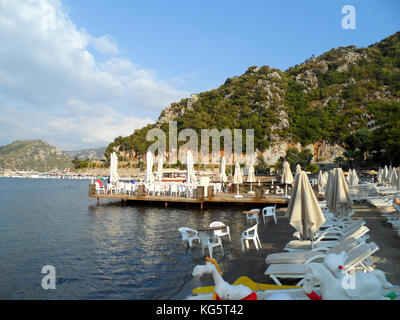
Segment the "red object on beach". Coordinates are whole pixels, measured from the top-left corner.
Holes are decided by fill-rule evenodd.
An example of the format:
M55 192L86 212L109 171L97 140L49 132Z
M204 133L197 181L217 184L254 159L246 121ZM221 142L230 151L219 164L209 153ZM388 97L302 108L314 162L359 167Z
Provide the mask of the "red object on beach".
M98 183L100 187L102 187L102 183L100 179L99 178L96 182Z
M306 293L307 296L312 300L324 300L321 298L323 297L317 294L313 291L309 294Z

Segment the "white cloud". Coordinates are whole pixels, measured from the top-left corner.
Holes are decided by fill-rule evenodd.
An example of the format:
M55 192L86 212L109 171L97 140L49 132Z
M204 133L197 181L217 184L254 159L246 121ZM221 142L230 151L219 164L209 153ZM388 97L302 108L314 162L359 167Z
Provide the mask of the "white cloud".
M158 116L161 110L170 103L190 94L180 91L164 81L158 79L155 72L142 68L120 54L121 50L111 35L105 35L95 38L83 30L78 29L59 0L30 0L24 1L0 0L0 130L1 144L17 139L40 138L51 141L55 141L58 147L76 148L109 144L117 136L131 134L133 130L149 123ZM96 61L89 48L94 48L102 57L102 61Z
M91 41L92 42L95 49L99 52L108 55L116 55L120 52L119 51L118 47L115 41L112 37L108 35L105 35L98 38L92 38Z

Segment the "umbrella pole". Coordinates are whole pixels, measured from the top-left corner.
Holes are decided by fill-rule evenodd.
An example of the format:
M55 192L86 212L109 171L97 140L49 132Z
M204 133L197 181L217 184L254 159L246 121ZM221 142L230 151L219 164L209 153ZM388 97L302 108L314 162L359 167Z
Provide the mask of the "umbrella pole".
M287 197L287 184L285 184L285 194Z

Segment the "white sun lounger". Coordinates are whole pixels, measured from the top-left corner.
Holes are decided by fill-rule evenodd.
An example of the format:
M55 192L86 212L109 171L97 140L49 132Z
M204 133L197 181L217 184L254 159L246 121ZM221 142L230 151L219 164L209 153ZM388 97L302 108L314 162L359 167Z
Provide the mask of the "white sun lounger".
M365 225L365 221L362 219L353 219L355 220L346 221L340 222L342 221L337 221L333 223L328 227L324 229L324 225L321 226L320 229L315 235L317 237L323 233L327 231L332 231L332 234L341 235L342 235L347 231L353 228Z
M323 247L317 248L310 251L296 252L282 252L274 253L267 255L265 260L266 264L305 264L311 262L317 262L322 261L326 254L332 254L330 253L338 254L343 251L347 252L351 250L362 243L353 238L349 238L339 243L335 246L331 248Z
M372 243L364 243L356 247L348 252L344 264L344 268L347 272L356 268L360 268L367 271L371 271L372 267L370 261L368 261L370 256L376 252L379 248L375 243L371 242ZM296 285L298 286L302 285L306 271L307 264L271 264L267 269L264 274L268 276L278 285L282 285L278 278L291 279L301 279Z
M330 248L345 240L349 238L360 239L359 242L364 242L370 236L363 236L370 230L365 226L361 226L353 228L346 231L342 236L338 236L336 240L326 240L326 234L324 233L320 235L317 239L313 241L309 240L292 240L285 246L284 250L291 252L305 251L309 251L315 248L322 247L326 247ZM328 238L332 238L331 234Z

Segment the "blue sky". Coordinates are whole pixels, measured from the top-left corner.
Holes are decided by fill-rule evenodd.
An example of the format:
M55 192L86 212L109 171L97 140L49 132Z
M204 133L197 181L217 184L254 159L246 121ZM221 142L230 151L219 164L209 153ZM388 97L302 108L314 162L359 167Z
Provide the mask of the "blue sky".
M1 0L0 21L0 146L19 139L42 139L64 150L74 150L108 145L115 137L129 135L135 129L156 121L161 111L171 103L196 93L218 87L229 77L243 74L250 65L266 65L284 70L307 59L313 54L317 56L335 47L351 45L368 46L400 30L400 2L395 0L369 1L283 1L207 1L172 0L168 1L98 0ZM344 30L341 25L342 16L341 10L344 5L353 5L356 10L356 30Z
M71 17L76 23L95 35L110 34L118 43L128 57L140 65L157 71L160 77L164 79L182 78L186 84L176 83L189 92L199 92L221 85L226 78L244 73L250 65L267 65L284 70L291 66L302 62L313 54L318 55L334 47L350 45L367 46L400 30L400 2L395 0L391 1L264 1L207 1L145 1L119 0L115 1L81 0L70 0L66 1L71 11ZM356 30L344 30L341 26L342 13L341 8L349 3L356 8Z

